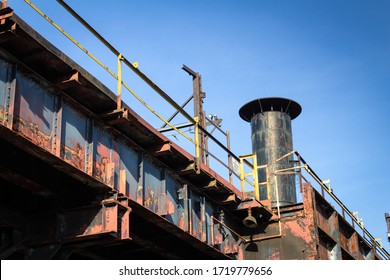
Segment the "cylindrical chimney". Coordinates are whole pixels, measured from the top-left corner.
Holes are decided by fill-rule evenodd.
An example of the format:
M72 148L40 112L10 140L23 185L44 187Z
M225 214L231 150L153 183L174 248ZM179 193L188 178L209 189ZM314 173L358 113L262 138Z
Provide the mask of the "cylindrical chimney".
M257 165L264 165L274 163L276 159L280 158L293 150L292 143L292 139L291 120L297 117L301 112L301 106L296 102L292 100L283 98L271 97L273 98L266 98L256 99L242 106L238 113L242 119L251 123L252 151L257 157ZM279 206L291 205L297 202L295 182L295 177L293 174L287 175L276 175L275 171L291 167L293 166L292 159L292 155L269 166L269 191L265 185L260 186L260 199L270 199L272 208L278 206L277 201L279 201ZM258 169L258 175L259 183L267 181L266 169Z

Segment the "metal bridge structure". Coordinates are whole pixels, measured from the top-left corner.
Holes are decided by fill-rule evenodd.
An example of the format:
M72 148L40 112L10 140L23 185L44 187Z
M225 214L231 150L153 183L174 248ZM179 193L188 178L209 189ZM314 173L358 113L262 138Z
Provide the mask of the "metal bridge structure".
M389 259L389 254L365 228L363 222L340 201L329 186L324 183L291 145L279 155L264 161L265 148L246 156L236 156L230 149L228 133L226 146L217 140L207 128L219 129L219 120L208 119L202 107L201 75L184 65L183 69L193 77L194 93L182 106L178 104L111 45L63 1L58 1L114 53L118 63L118 72L105 68L118 82L117 93L113 92L48 41L16 15L12 9L3 3L0 16L0 259L264 259ZM154 128L121 99L122 87L135 94L123 80L121 70L122 65L127 66L187 119L188 123L180 127L170 124L175 115L168 119L160 129ZM207 158L215 156L208 148L207 141L215 141L227 154L229 175L226 179L211 168ZM298 105L282 107L287 98L259 99L262 103L261 114L275 109L281 117L289 121L298 115ZM172 129L182 134L181 127L194 127L194 136L188 140L194 144L194 154L182 148L162 133ZM242 119L252 122L252 128L270 120L252 117L260 112L249 102L240 112ZM194 102L194 117L187 113L183 108L192 98ZM303 199L299 202L289 196L295 196L295 178L298 182L297 190ZM293 180L280 180L275 178L293 176ZM265 128L260 127L253 135L260 135ZM67 36L90 56L90 52ZM238 179L238 185L232 180L235 175ZM41 14L60 30L47 16ZM313 179L314 187L307 178Z

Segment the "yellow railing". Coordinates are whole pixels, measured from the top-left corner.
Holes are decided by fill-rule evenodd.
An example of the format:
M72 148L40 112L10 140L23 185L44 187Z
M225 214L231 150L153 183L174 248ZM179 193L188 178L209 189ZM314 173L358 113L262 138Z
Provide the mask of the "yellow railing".
M113 77L117 80L117 109L122 108L121 93L122 86L126 88L136 99L161 120L182 136L197 146L198 141L194 140L170 123L149 105L124 82L122 78L122 62L126 65L158 93L170 104L175 108L194 125L198 122L186 112L162 90L156 85L144 74L138 69L138 62L131 63L106 40L62 0L56 0L69 12L109 49L117 56L117 61L118 67L117 74L115 73L100 60L77 41L68 33L44 13L35 5L29 0L24 1L59 31L104 69Z
M341 210L342 217L346 215L350 218L353 226L356 224L360 229L365 237L377 251L381 253L382 257L390 260L390 255L382 246L378 241L378 238L374 238L368 230L364 226L362 222L355 214L355 212L351 212L340 200L334 193L333 189L325 183L320 178L307 163L298 152L294 150L286 154L272 162L266 165L258 166L252 165L245 160L248 158L256 159L255 155L251 155L243 156L241 162L241 182L242 192L246 194L245 182L248 182L255 190L255 198L258 199L259 190L259 186L263 184L267 185L268 195L268 199L270 199L269 184L268 185L270 175L268 171L266 173L267 182L261 183L257 183L256 180L251 182L244 177L258 174L255 171L247 173L243 172L244 164L248 165L251 168L256 169L264 168L267 170L273 165L286 158L287 157L294 156L297 158L289 162L294 166L277 170L274 172L273 176L281 176L294 174L298 176L300 189L302 190L302 186L303 182L309 182L303 175L303 171L310 175L320 187L322 196L328 195L338 206ZM278 189L276 185L276 194L278 197Z
M76 40L68 33L44 13L35 5L29 0L25 0L25 2L66 37L113 77L117 80L117 110L122 109L122 86L129 92L145 107L173 130L186 139L195 145L195 158L197 171L198 173L201 163L201 152L205 152L207 156L210 155L229 170L229 175L230 183L233 184L232 173L240 179L240 175L236 174L231 166L232 159L239 160L239 158L230 151L230 141L228 132L222 133L227 137L228 147L220 142L204 128L200 124L198 116L192 117L166 93L152 81L142 72L138 69L138 62L131 62L127 59L100 34L69 6L62 0L56 0L63 7L107 48L116 56L117 64L117 74L112 70ZM186 134L156 111L139 96L128 84L124 82L122 74L123 72L123 64L133 71L139 77L190 122L194 127L194 140ZM201 146L200 136L203 132L207 138L212 140L228 154L228 164L226 164L205 147Z

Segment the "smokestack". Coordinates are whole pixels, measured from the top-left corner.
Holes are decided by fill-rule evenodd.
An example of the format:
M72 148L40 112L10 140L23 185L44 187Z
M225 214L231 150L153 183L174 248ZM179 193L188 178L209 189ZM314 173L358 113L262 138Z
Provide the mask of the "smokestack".
M291 120L297 117L301 112L301 106L296 102L292 100L283 98L274 97L266 98L256 99L242 106L239 112L240 117L251 124L252 151L257 157L257 165L265 165L273 162L279 158L293 150L292 139ZM260 186L260 200L270 199L272 207L277 207L277 194L279 199L279 206L291 205L297 202L295 182L295 177L293 174L287 175L275 175L275 171L293 166L292 159L292 155L270 166L269 173L269 192L266 186ZM258 176L259 182L267 182L266 169L258 169Z

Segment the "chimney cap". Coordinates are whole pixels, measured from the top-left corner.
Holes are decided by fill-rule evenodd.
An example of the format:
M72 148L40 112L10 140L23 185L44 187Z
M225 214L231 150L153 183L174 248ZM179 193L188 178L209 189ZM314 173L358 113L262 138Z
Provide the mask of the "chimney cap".
M256 99L246 104L240 108L239 113L240 117L244 120L250 122L252 117L260 113L271 111L278 111L287 113L291 118L291 120L299 116L302 110L301 106L293 100L284 98L276 97L269 97L263 98Z

